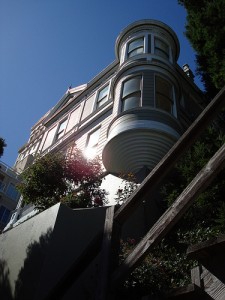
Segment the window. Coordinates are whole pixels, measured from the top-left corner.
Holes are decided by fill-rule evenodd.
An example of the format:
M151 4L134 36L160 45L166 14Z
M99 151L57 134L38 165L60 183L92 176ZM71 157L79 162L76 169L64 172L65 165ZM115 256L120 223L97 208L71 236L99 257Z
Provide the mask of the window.
M122 111L125 111L132 108L139 107L141 104L141 76L137 76L127 80L127 81L124 82L122 92Z
M59 124L58 130L56 134L56 140L60 139L64 134L65 128L66 128L67 120L65 120Z
M1 174L0 175L0 190L2 190L3 192L5 185L3 182L5 177Z
M7 196L8 196L13 199L16 200L18 199L19 195L19 193L16 188L14 184L12 183L10 183L8 187L6 192Z
M162 78L157 76L156 78L155 89L156 90L155 94L156 100L155 98L156 107L170 113L174 112L173 111L173 86L169 82Z
M164 58L169 59L169 46L163 41L161 39L155 38L155 54Z
M6 224L9 218L10 212L11 211L3 206L1 206L0 209L0 221L5 224Z
M97 96L97 103L96 108L98 108L104 104L106 101L107 103L109 91L109 85L105 86L103 89L102 88L99 92Z
M96 155L97 151L97 147L100 134L100 128L97 129L89 134L88 138L87 145L85 152L85 156L89 158L94 158Z
M127 55L128 59L129 58L136 55L140 54L144 52L144 38L142 37L143 38L139 38L132 41L128 44Z

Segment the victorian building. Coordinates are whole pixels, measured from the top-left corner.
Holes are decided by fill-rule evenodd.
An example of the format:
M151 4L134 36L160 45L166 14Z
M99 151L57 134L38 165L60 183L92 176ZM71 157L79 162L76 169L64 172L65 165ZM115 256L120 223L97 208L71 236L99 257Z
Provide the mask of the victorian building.
M69 88L56 105L49 111L32 127L29 140L19 151L18 157L14 166L17 172L21 172L32 163L37 152L44 156L47 152L58 151L68 152L75 144L84 154L91 158L98 155L101 159L107 175L104 183L110 190L111 202L120 182L118 175L130 172L140 181L148 174L195 119L202 110L203 95L193 81L193 75L187 64L181 68L177 63L180 49L178 38L172 29L164 23L153 20L142 20L134 23L125 28L119 35L116 41L115 48L116 59L106 68L94 77L89 83L76 87Z
M163 157L196 118L202 110L203 95L193 81L193 74L187 65L180 67L177 63L180 48L178 39L173 30L164 23L153 20L142 20L134 23L125 28L117 38L115 46L116 59L105 69L94 77L89 83L68 89L62 99L32 127L29 140L20 150L14 167L19 174L34 161L36 153L43 154L60 151L68 153L76 146L88 157L92 158L98 155L105 170L105 178L103 185L109 193L110 205L115 199L115 195L121 182L120 175L131 172L140 183ZM100 272L104 275L99 261L105 264L105 253L96 254L96 240L100 250L104 247L101 239L98 243L99 235L106 241L108 253L110 224L113 218L112 207L77 209L72 210L60 202L25 222L29 215L35 214L32 207L22 208L21 201L0 238L4 242L0 250L0 259L5 262L9 283L14 294L19 290L23 299L79 299L93 298ZM162 213L158 205L160 201L156 190L156 194L147 195L149 202L141 198L139 204L121 225L121 236L141 239ZM81 268L83 263L86 268Z

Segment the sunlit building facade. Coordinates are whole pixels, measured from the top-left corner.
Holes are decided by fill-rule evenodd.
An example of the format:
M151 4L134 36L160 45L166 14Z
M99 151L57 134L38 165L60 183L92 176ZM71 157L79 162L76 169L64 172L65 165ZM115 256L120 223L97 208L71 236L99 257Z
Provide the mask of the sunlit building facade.
M106 176L103 185L109 188L110 202L114 197L120 183L119 175L130 172L140 181L151 171L194 120L202 110L203 95L193 81L193 75L187 64L181 68L177 63L180 49L179 42L173 30L164 23L153 20L142 20L134 23L125 28L117 38L115 46L115 60L106 68L94 77L89 83L76 87L70 87L56 105L49 111L32 127L29 140L19 151L18 157L14 166L17 172L21 172L32 163L37 152L42 155L55 151L67 151L76 145L87 156L91 158L99 156L106 172Z

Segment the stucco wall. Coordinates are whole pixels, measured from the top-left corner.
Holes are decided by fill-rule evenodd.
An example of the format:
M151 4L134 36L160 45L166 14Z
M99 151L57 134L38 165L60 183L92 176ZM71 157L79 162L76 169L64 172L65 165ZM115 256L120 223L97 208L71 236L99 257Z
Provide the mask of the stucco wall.
M32 218L12 229L0 235L0 298L6 300L28 300L36 299L41 300L69 268L70 264L75 260L98 231L103 230L106 208L97 208L72 210L61 204L56 205Z

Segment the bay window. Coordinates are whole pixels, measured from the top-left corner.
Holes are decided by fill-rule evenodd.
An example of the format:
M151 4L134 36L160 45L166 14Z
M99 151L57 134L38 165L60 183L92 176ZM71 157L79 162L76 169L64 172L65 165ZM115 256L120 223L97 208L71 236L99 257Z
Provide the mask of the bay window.
M158 35L144 33L140 38L140 36L127 42L126 47L125 55L123 54L125 60L140 54L154 54L158 56L167 60L170 60L170 50L171 48L169 44L162 38L157 36Z

